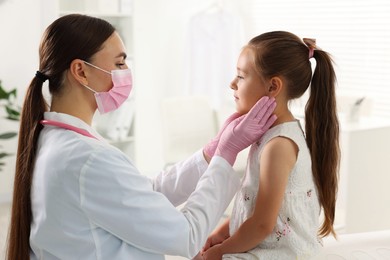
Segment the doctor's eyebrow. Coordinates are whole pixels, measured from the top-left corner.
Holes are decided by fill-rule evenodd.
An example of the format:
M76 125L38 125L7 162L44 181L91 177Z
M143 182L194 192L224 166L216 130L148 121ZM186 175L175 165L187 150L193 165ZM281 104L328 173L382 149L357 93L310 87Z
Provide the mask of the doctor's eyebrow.
M122 52L118 54L115 58L123 57L123 59L126 59L127 58L127 54L124 52Z

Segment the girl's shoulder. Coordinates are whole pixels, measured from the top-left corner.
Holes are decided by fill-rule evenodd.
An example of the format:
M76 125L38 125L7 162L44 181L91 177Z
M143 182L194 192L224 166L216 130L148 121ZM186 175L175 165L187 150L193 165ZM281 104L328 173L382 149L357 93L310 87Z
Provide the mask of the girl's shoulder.
M291 141L299 147L304 144L306 145L305 137L304 132L298 120L295 120L277 125L269 129L256 144L261 151L273 139L273 145L288 145ZM289 139L290 141L285 140Z

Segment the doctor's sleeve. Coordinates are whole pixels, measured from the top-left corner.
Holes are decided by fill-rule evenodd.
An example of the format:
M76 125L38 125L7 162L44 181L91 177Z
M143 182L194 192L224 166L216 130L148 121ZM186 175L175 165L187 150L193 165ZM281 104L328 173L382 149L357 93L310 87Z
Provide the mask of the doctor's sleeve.
M204 158L202 149L187 159L177 163L167 170L160 172L153 180L153 186L154 190L163 193L174 206L178 206L187 200L190 194L194 191L199 180L202 175L206 170L208 166L208 164Z

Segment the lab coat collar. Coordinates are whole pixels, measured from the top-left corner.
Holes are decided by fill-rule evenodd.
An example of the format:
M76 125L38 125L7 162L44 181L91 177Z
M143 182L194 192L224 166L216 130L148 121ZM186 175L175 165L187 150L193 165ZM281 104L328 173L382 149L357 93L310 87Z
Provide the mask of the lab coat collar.
M49 120L56 121L71 125L78 128L83 129L87 131L92 135L98 139L98 140L107 142L101 135L90 126L79 118L72 116L68 114L53 112L45 112L44 114L44 118L45 120Z

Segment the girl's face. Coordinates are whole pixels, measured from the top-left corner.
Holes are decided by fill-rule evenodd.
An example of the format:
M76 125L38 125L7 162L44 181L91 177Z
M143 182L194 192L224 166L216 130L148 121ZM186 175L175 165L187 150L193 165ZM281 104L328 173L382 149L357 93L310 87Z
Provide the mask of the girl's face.
M255 69L254 56L253 52L250 48L245 48L241 53L238 59L237 66L237 75L235 79L231 82L231 87L234 91L234 96L236 104L236 109L238 113L242 114L246 114L256 103L259 99L268 94L267 90L270 84L267 84L265 80L261 78Z

